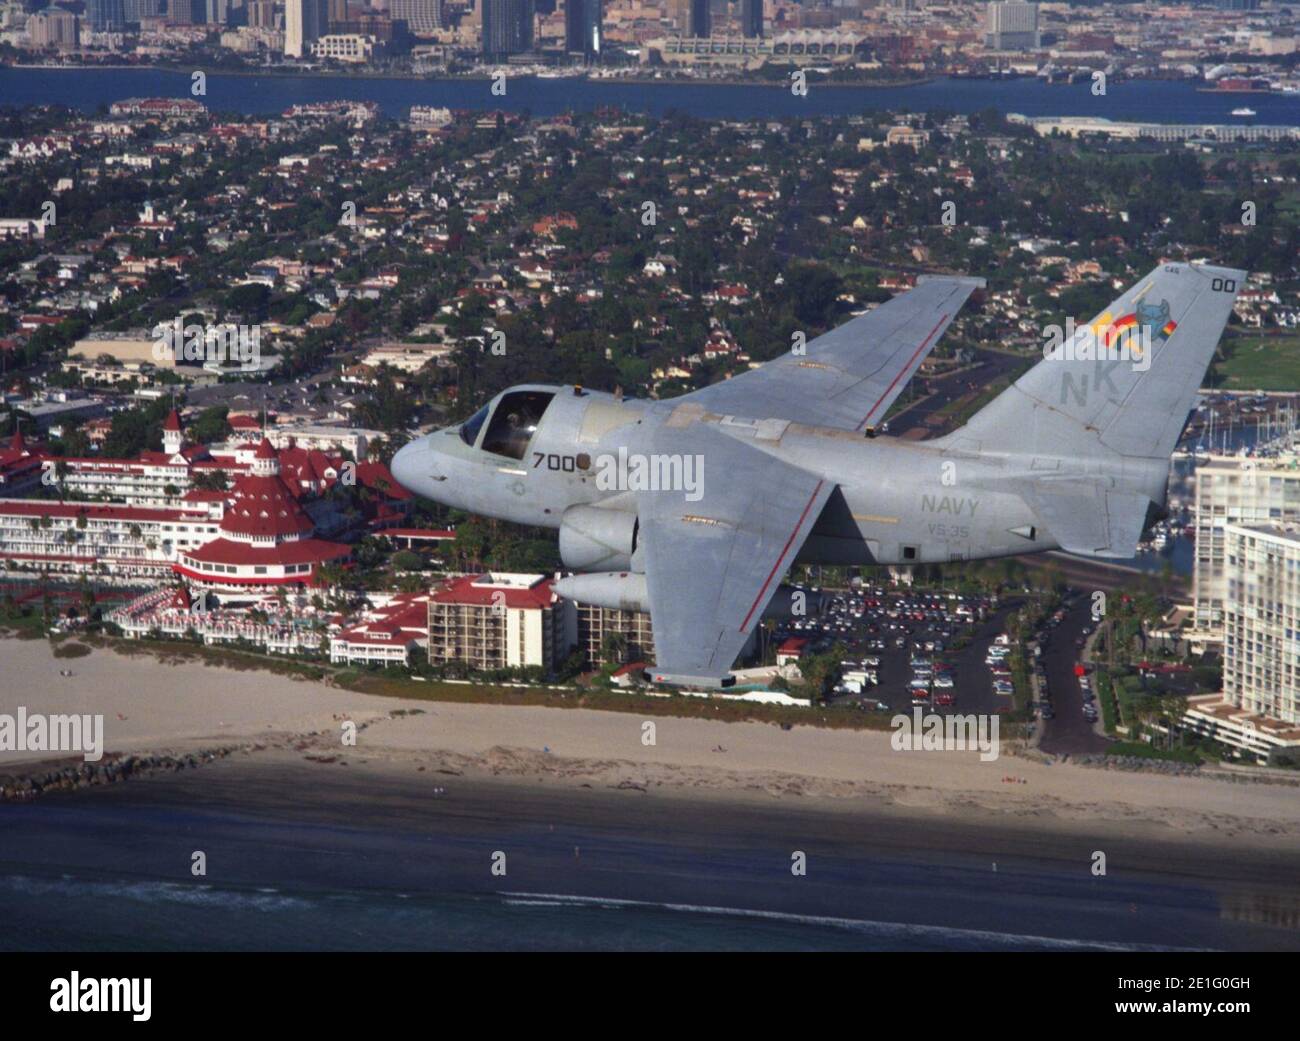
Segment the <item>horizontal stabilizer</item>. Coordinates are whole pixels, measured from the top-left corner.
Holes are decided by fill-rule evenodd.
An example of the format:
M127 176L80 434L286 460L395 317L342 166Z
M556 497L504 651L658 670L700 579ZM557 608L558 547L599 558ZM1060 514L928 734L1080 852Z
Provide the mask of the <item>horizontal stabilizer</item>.
M758 368L685 395L681 400L696 403L710 412L741 417L784 419L794 422L858 432L876 428L972 293L985 285L984 279L962 276L928 275L918 277L916 286L861 315Z
M1065 551L1084 556L1124 560L1135 555L1137 544L1144 529L1151 500L1143 494L1103 488L1100 484L1071 485L1055 490L1049 485L1039 484L1024 496L1048 534Z

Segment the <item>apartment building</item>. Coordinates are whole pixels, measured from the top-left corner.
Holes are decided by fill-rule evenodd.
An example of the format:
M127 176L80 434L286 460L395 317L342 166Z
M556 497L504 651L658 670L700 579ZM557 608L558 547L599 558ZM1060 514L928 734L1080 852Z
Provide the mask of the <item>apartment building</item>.
M428 654L431 665L461 662L481 671L534 666L550 671L559 665L577 642L576 618L573 604L554 595L547 576L502 572L462 576L451 580L433 593L428 610Z
M1291 456L1274 460L1216 457L1197 469L1193 523L1195 543L1193 590L1196 629L1188 636L1197 644L1217 643L1222 639L1227 578L1226 550L1228 525L1278 525L1300 521L1300 457Z
M1300 528L1290 527L1230 525L1226 527L1227 598L1224 614L1224 691L1226 699L1245 711L1300 726Z
M1223 529L1225 578L1223 610L1223 693L1190 698L1183 722L1188 731L1217 740L1263 762L1280 751L1300 748L1300 528L1296 526L1226 524Z
M597 668L610 664L653 660L654 642L649 613L605 608L586 604L576 604L576 613L578 643L588 664ZM620 638L625 649L621 661L611 661L605 653L606 641L611 635Z

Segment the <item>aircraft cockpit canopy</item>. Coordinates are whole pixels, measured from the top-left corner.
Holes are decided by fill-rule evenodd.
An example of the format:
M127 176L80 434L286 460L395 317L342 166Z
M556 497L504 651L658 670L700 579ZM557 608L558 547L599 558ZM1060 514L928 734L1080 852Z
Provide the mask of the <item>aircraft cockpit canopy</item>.
M472 447L476 444L479 433L487 417L490 407L490 403L481 408L460 426L460 437L468 445Z
M490 403L476 413L461 426L460 437L473 447L490 412L491 416L480 447L484 451L514 459L522 459L542 417L554 396L554 392L538 390L519 390L505 393L494 406Z

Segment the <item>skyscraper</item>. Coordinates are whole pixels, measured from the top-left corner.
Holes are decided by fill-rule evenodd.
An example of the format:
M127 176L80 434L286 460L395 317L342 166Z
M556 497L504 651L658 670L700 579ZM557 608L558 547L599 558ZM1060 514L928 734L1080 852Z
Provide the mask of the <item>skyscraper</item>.
M740 0L740 19L742 36L749 38L761 38L763 34L763 0Z
M96 32L121 32L125 27L125 12L123 0L86 0L85 10L87 23L90 30Z
M991 2L986 7L986 47L997 50L1025 50L1039 48L1040 36L1038 28L1038 4L1006 0L1006 2Z
M310 43L318 39L324 34L327 23L328 0L286 0L285 9L285 56L302 58L308 52Z
M534 10L532 0L479 0L482 4L482 50L485 55L496 56L524 53L533 48L533 18Z
M603 49L602 0L566 0L565 17L566 51L571 54L582 54L585 59L590 61L599 57Z
M33 45L38 48L52 47L61 50L73 50L79 45L78 16L63 8L52 6L30 16L27 26Z
M139 24L142 18L160 16L163 12L163 0L123 0L124 20L129 24Z
M1225 699L1246 712L1291 724L1300 724L1300 636L1296 631L1300 616L1300 598L1295 579L1300 563L1300 534L1293 528L1267 524L1255 526L1229 524L1224 526L1228 566L1224 618L1223 680Z
M1245 526L1300 523L1300 460L1290 457L1274 460L1241 459L1234 457L1216 457L1196 470L1196 493L1193 520L1195 535L1195 554L1193 580L1196 631L1216 635L1222 626L1227 606L1227 584L1230 572L1225 527L1234 524Z
M408 31L414 34L430 34L444 26L442 2L438 0L391 0L390 9L390 17L395 21L400 20L406 22Z
M202 24L205 17L205 7L204 0L167 0L167 19L169 24L178 25L185 25Z
M685 0L685 12L686 16L685 35L692 37L708 37L711 31L710 4L709 0Z
M273 29L276 24L274 0L249 0L247 7L248 12L247 23L250 27Z

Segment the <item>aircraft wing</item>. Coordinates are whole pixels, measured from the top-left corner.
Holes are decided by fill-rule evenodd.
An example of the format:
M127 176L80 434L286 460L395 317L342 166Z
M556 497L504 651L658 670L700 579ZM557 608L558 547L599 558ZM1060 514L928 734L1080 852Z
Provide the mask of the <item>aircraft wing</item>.
M890 406L974 290L985 285L984 279L943 276L921 276L916 287L807 343L805 354L788 353L751 371L685 395L681 400L695 401L710 412L754 418L775 418L854 431L879 424Z
M638 491L639 543L643 551L657 662L650 674L654 680L685 685L720 686L730 682L729 671L816 520L835 485L707 426L696 424L684 429L662 428L655 435L655 451L691 455L704 460L697 502L680 491Z

